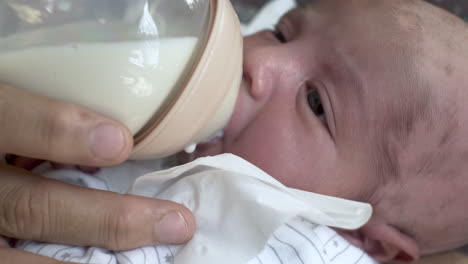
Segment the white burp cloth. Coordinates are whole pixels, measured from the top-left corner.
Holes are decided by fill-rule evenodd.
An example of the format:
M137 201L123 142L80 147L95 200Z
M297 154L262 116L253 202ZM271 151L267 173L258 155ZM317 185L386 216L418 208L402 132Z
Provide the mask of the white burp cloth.
M192 211L197 222L197 229L192 240L182 246L150 246L124 252L115 252L104 249L42 243L31 241L20 241L17 246L21 249L62 260L81 263L138 264L162 263L167 264L230 264L257 263L262 258L287 258L287 254L277 255L281 251L268 252L275 240L284 240L299 241L308 234L313 236L303 241L306 245L314 243L313 248L320 253L312 254L309 248L298 245L292 250L306 250L301 255L312 257L311 261L302 263L316 263L317 257L324 263L374 263L361 251L352 247L347 243L339 243L347 250L327 248L334 232L323 225L348 229L355 229L366 223L370 217L372 210L370 205L288 188L264 172L248 162L229 153L217 156L201 158L190 163L167 170L148 173L172 164L171 160L163 160L143 162L128 162L117 167L103 169L93 176L74 170L51 170L46 166L38 171L51 178L93 188L174 201L185 205ZM303 229L299 236L290 227L291 234L286 234L278 228L294 223L295 219L303 219L315 225L320 229ZM316 236L317 230L328 230L330 234L322 239ZM298 224L293 228L304 228L302 224ZM359 262L353 261L352 255L358 258ZM147 174L141 177L136 175ZM280 232L273 236L275 231ZM336 255L331 254L338 250Z
M304 218L314 223L346 229L357 229L368 221L372 212L371 205L288 188L250 163L236 156L229 154L224 154L218 156L202 158L187 164L167 170L151 173L137 179L129 193L155 198L170 200L183 204L191 210L197 220L197 230L192 240L185 245L180 247L175 256L174 263L181 264L217 264L244 263L255 257L263 248L274 231L287 221L297 216Z

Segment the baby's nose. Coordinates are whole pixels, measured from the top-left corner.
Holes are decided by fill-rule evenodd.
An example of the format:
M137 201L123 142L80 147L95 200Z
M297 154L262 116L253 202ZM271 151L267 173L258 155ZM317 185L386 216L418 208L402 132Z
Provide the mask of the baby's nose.
M268 50L259 50L247 58L245 58L244 67L244 82L247 87L251 97L257 101L262 101L269 97L275 86L278 82L281 74L280 72L281 70L279 66L281 63L279 59L274 57L274 54L268 52Z

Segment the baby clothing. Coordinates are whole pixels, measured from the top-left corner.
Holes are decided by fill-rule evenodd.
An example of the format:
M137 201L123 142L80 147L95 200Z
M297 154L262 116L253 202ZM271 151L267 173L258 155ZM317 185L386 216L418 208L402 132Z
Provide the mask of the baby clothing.
M192 240L185 245L177 246L152 246L124 252L114 252L103 249L50 244L22 240L17 246L21 249L62 260L83 263L151 263L202 264L221 263L225 264L288 263L352 263L367 264L376 263L359 249L351 245L327 226L349 229L357 229L367 221L372 213L369 205L292 189L286 187L256 167L238 157L228 154L218 156L199 159L193 162L166 170L154 172L138 177L138 173L147 173L163 166L154 162L130 162L115 168L104 169L95 176L88 175L77 171L51 171L44 173L49 177L89 187L174 201L183 204L193 212L197 223L197 230Z
M256 256L246 263L249 264L345 264L378 264L359 249L351 245L334 231L326 226L314 224L304 219L299 218L295 218L280 227L270 238L261 252ZM63 245L47 244L29 241L22 243L21 248L27 251L55 258L60 260L80 263L127 264L175 264L175 257L180 247L176 246L157 246L147 247L125 252L112 252L107 250L96 248L88 248Z

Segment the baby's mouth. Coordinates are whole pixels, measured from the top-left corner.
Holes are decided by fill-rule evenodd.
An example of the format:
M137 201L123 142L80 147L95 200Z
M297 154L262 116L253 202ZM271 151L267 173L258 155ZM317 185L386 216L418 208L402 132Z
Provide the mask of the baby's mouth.
M222 140L224 136L224 130L219 130L221 131L218 131L212 136L205 140L202 140L201 142L189 145L190 146L186 147L184 151L188 154L190 154L194 153L197 149L197 147L207 145L216 141Z
M231 125L232 118L235 113L238 106L238 102L239 98L237 98L237 102L229 121L224 125L226 126L217 131L211 136L206 139L194 144L187 146L183 151L179 153L179 156L184 157L183 160L186 162L191 161L199 157L216 155L221 154L224 152L226 133L230 138L232 133L229 132ZM246 80L246 76L243 76L239 89L239 93L238 97L240 96L241 90L248 90L250 83Z
M212 142L216 140L221 139L224 137L224 130L219 130L221 131L218 131L212 136L206 140L203 141L198 144L204 144Z
M184 164L192 161L200 157L211 156L221 154L223 151L224 133L224 129L216 132L210 137L205 140L199 142L199 143L188 146L185 150L180 152L176 155L179 163Z

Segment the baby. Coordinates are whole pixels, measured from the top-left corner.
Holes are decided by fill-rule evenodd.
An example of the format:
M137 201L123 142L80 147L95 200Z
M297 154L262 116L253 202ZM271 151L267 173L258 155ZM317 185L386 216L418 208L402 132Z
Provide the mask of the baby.
M467 71L468 39L467 26L462 20L425 2L416 0L323 0L290 12L280 20L275 30L261 32L245 39L244 66L243 80L235 112L222 137L198 147L193 155L182 157L185 162L199 157L230 152L251 162L287 186L307 191L370 203L375 213L365 226L353 232L339 232L345 237L380 262L411 262L423 255L460 247L468 242L468 230L465 224L468 214L464 208L467 201L468 176L464 174L468 145L464 137L468 132L468 110L464 103L468 98L468 82Z
M468 63L468 38L467 25L460 19L423 1L407 0L323 0L306 7L292 11L282 18L274 31L265 31L245 39L244 76L234 116L224 132L224 137L198 148L195 157L225 153L233 153L253 163L289 187L371 203L374 208L374 215L368 224L356 232L344 233L348 239L382 262L391 261L409 262L418 258L420 254L429 254L462 246L468 242L467 218L468 182L466 155L468 147L467 134L468 110L465 103L468 99Z

